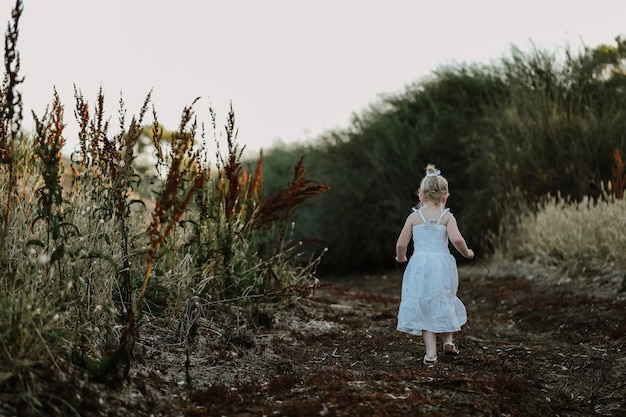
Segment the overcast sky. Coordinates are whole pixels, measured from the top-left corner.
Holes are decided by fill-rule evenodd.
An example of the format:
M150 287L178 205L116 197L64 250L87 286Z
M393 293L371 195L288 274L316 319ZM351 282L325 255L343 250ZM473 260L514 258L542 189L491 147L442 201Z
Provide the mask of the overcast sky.
M219 126L224 125L231 101L234 108L239 128L239 142L251 150L271 146L277 138L287 143L314 138L325 131L348 126L352 113L359 113L383 93L397 92L447 63L489 63L508 53L512 44L526 51L532 44L554 51L583 44L594 47L601 43L614 44L615 37L626 32L626 0L527 0L523 1L475 0L422 1L418 0L321 0L309 1L287 0L25 0L18 43L24 82L21 86L26 114L43 114L56 88L65 107L65 119L71 147L76 125L74 117L74 83L92 106L99 88L104 90L107 112L116 127L120 93L124 99L128 116L137 114L150 89L160 122L173 131L178 125L182 109L201 96L195 108L201 121L207 121L209 105L216 109ZM1 0L0 21L6 30L14 0ZM25 128L32 128L31 120L26 120Z

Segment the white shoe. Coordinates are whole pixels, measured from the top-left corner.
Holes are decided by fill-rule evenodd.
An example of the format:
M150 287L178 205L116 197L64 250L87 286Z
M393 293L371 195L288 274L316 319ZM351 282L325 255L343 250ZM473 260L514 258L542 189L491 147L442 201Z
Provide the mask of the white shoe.
M426 365L430 367L434 366L438 361L437 358L429 358L426 354L423 359L423 364Z
M457 346L452 342L448 342L443 345L443 350L446 355L457 355L459 354L459 350Z

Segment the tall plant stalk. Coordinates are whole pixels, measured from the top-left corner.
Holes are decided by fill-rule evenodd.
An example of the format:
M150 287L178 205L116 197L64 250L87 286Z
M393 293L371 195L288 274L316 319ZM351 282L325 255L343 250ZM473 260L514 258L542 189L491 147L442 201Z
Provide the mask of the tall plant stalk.
M12 22L9 22L5 38L4 71L5 70L4 78L0 92L1 107L0 118L0 163L6 171L6 185L7 189L5 206L3 216L2 232L0 236L0 265L4 270L8 270L8 262L5 256L5 249L10 219L10 215L13 205L15 182L16 184L15 169L13 162L15 142L21 139L21 134L22 111L23 107L21 94L18 90L18 86L24 81L20 76L20 59L17 47L17 43L19 31L18 26L23 9L23 4L21 0L16 0L15 6L12 12Z

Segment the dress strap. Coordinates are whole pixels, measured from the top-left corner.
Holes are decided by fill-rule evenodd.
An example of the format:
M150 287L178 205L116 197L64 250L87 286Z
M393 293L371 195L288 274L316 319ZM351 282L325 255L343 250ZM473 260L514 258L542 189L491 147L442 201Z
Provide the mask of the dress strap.
M422 220L425 224L428 223L423 214L422 213L421 208L417 210L417 211L422 219Z
M442 213L439 218L437 222L437 224L441 224L440 223L445 214L450 212L450 209L448 208L446 208Z

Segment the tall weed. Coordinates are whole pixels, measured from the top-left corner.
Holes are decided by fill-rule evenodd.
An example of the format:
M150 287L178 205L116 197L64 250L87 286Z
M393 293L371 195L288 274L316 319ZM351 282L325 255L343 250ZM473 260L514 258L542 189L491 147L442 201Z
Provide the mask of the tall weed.
M14 368L45 359L53 363L60 354L84 366L96 379L111 380L128 374L140 328L149 320L161 320L165 332L177 335L189 353L188 332L198 316L212 317L211 310L234 304L248 306L315 287L318 258L304 258L288 226L297 206L328 188L307 177L302 161L295 164L293 178L286 186L265 197L262 186L263 168L262 155L254 171L244 168L236 137L235 114L231 107L226 127L226 152L217 154L215 166L211 165L203 126L199 129L192 105L184 109L178 130L165 134L154 109L152 129L143 126L150 100L149 93L137 116L127 119L123 99L119 101L118 133L113 133L104 108L105 95L100 89L93 108L76 87L74 113L79 125L79 145L68 162L64 157L64 108L55 91L52 105L41 118L34 114L36 130L29 135L21 130L21 99L17 87L21 81L16 43L22 3L18 0L5 42L5 76L1 89L2 117L0 121L0 198L3 202L2 228L0 232L0 368ZM215 114L211 109L213 139L220 143ZM150 149L145 142L151 141L153 155L144 155L140 164L136 163L140 152ZM268 239L272 230L279 230L275 240ZM172 322L187 323L183 326L171 326Z

